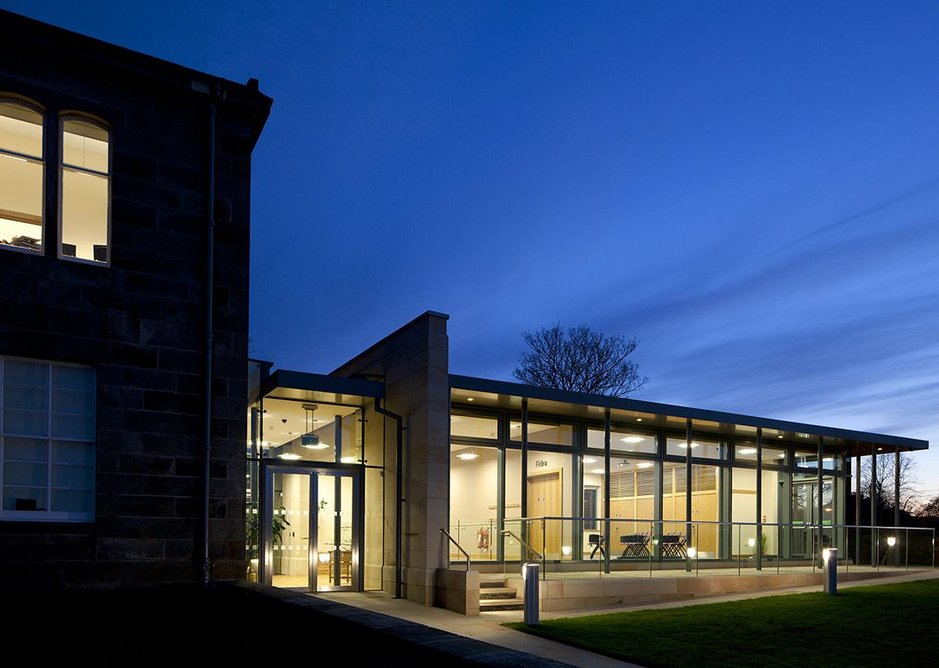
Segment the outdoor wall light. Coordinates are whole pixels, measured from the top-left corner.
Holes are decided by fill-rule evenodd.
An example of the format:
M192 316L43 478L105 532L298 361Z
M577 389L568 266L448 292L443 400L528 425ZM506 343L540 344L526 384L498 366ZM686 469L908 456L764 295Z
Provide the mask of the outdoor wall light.
M889 547L894 547L896 544L896 537L892 536L891 536L887 538L887 543Z

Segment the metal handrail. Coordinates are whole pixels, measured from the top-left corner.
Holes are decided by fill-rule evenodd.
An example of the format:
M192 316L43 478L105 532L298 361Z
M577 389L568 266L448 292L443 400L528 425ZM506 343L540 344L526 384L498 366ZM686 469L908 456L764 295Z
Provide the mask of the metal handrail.
M533 553L537 556L539 560L544 561L544 556L519 537L519 536L510 530L502 530L500 533L504 535L508 534L516 540L521 544L525 546L529 551Z
M877 532L878 536L876 543L879 550L880 540L879 536L882 531L904 532L907 537L914 536L931 538L931 567L936 569L936 529L929 527L914 527L898 525L869 525L808 522L801 524L789 522L769 522L713 520L661 519L618 517L614 518L594 517L537 516L512 518L513 522L525 523L553 521L588 521L622 523L637 523L649 524L654 533L657 526L660 531L667 525L689 525L689 532L709 526L719 529L737 529L739 534L740 529L747 527L795 531L827 532L832 531L848 531L847 540L850 540L850 533L853 529L859 535L863 531ZM509 534L537 555L540 554L508 529L501 534ZM906 543L906 567L909 568L909 539ZM778 573L781 561L777 557L776 565ZM652 567L652 559L650 554L650 576ZM539 555L543 564L546 557ZM813 571L816 562L813 558ZM895 557L899 562L899 554Z
M466 567L467 573L470 569L470 557L468 553L462 547L445 529L441 528L440 532L446 536L449 540L464 556L466 560Z
M542 580L546 580L546 567L544 555L540 553L523 540L516 534L510 530L502 530L499 535L509 535L530 551L532 553L537 556L541 563L540 571L541 571Z

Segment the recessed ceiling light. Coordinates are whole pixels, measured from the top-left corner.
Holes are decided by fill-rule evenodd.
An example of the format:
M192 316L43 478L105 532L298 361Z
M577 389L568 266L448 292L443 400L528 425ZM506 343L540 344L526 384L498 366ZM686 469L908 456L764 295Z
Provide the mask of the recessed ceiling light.
M301 460L301 455L294 453L283 453L277 456L285 460Z
M637 418L636 421L638 422L642 422L643 419L641 418Z
M637 468L642 469L647 469L652 467L655 465L651 462L643 462L637 464Z
M638 443L644 440L644 438L637 436L628 436L621 439L623 442L630 443Z
M605 474L605 469L602 468L592 469L590 473L595 474L601 475Z
M314 444L306 444L302 445L303 448L313 450L320 450L329 449L330 445L321 441Z
M743 455L752 455L756 453L758 449L749 447L747 448L743 448L738 451L738 454Z
M467 397L466 401L470 402L474 401L474 398L472 397Z
M782 439L783 438L783 434L782 436L781 434L777 436L778 439Z
M688 446L687 443L680 443L679 446L680 447L686 450ZM691 442L691 448L699 447L699 444L695 442Z
M462 452L457 454L457 458L465 461L468 460L475 460L480 456L476 453L472 452Z
M588 457L586 455L583 459L583 463L588 464L592 464L596 462L596 458L592 457Z

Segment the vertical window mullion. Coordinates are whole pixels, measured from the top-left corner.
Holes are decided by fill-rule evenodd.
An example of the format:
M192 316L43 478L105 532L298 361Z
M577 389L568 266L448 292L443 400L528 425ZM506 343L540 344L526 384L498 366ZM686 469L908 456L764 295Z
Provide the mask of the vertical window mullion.
M52 443L52 412L53 414L52 364L50 363L46 365L47 377L47 459L47 497L46 502L47 508L47 512L52 512L52 483L53 477L52 464L53 460Z

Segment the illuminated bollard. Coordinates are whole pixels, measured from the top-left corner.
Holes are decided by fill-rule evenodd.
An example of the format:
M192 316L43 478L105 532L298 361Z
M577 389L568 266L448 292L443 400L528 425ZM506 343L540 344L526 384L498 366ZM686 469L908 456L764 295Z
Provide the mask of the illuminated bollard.
M824 592L834 596L837 592L837 548L825 548L822 552L823 563L824 567L823 571L824 587Z
M522 574L524 586L524 623L530 625L535 625L539 623L539 564L529 562L522 565Z

